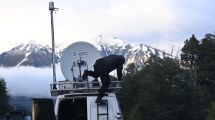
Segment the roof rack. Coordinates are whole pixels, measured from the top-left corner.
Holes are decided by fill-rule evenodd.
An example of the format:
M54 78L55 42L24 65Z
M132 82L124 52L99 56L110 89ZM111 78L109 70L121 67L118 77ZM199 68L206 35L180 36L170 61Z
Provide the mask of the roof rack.
M85 81L81 82L72 82L67 80L65 81L59 81L58 83L54 84L50 84L51 95L54 96L62 95L63 94L80 93L86 93L97 92L100 88L102 84L102 83L97 81L95 82L89 82ZM123 82L119 81L111 81L109 86L107 92L115 92L119 90L120 88L121 90L121 83ZM53 86L56 85L57 89L53 89Z

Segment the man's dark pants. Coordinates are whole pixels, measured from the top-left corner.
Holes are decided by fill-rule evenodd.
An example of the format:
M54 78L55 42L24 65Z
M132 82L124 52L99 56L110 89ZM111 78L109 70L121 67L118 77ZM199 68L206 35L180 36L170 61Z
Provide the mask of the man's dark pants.
M101 88L97 91L99 92L98 99L100 99L104 96L105 92L110 84L110 80L109 73L107 71L107 66L105 62L101 59L100 59L98 60L97 60L94 66L94 71L88 71L88 75L93 77L96 78L100 77L102 84Z

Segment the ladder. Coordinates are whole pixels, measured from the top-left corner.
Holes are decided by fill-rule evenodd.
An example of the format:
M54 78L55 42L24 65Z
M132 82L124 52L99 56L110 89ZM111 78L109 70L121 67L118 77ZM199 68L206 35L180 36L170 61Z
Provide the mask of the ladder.
M100 115L101 116L105 116L104 115L108 118L105 120L109 120L109 116L108 107L108 100L102 100L102 103L97 103L97 120L99 120ZM99 109L102 107L106 106L104 107L106 107L106 113L100 113Z

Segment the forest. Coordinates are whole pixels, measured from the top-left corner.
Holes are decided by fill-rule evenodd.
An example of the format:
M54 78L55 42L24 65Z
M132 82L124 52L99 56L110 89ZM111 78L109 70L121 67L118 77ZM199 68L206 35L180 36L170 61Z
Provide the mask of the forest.
M215 120L215 35L210 33L205 35L204 39L198 40L193 34L189 39L185 40L184 45L181 49L180 58L167 57L165 58L160 58L156 56L152 56L145 64L144 68L139 71L135 70L135 65L131 63L127 69L128 72L125 76L122 88L118 94L119 100L121 105L123 116L125 120Z

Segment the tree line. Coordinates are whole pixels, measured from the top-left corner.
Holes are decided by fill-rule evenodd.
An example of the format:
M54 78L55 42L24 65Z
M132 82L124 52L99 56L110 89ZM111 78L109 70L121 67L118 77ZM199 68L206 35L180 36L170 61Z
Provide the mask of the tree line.
M181 58L177 59L168 57L164 58L160 58L157 56L152 56L145 64L144 68L140 71L136 72L135 66L131 64L127 69L127 73L123 82L123 86L118 95L122 109L124 119L127 120L215 120L215 34L210 33L205 35L204 39L198 40L193 34L189 39L185 40L183 48L181 50Z

